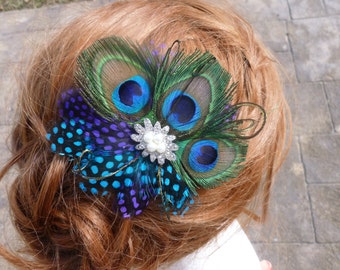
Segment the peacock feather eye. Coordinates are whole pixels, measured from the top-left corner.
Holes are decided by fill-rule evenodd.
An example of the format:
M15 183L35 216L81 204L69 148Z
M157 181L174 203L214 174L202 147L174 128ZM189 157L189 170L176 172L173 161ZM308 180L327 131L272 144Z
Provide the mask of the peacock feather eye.
M189 151L188 161L191 168L192 169L197 172L202 173L210 171L215 167L218 161L218 144L215 142L211 140L202 140L197 142L192 145L190 150Z
M164 103L162 109L162 114L172 128L181 131L186 131L194 127L201 117L201 111L198 103L190 94L184 93L179 90L175 90L165 98Z
M113 90L112 95L112 102L120 112L125 113L129 115L138 113L150 102L151 96L151 92L150 87L147 81L140 75L136 75L126 80L121 83Z

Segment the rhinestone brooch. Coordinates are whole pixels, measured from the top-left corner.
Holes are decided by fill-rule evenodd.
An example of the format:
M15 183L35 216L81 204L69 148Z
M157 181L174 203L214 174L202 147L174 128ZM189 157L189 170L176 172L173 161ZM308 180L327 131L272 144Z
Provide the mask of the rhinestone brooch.
M134 147L138 150L143 150L142 155L144 157L150 156L151 162L155 162L156 158L159 165L163 165L166 160L172 161L176 160L176 155L172 152L178 150L178 145L172 142L177 138L173 135L168 135L169 130L169 126L161 127L160 123L157 121L154 126L148 118L144 118L144 127L139 124L135 124L134 127L135 131L139 134L132 134L131 137L132 140L139 143Z

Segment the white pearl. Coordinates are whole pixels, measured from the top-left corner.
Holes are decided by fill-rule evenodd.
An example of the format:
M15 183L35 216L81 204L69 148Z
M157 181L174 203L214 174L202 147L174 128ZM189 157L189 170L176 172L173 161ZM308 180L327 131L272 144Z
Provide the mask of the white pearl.
M152 131L148 131L144 134L143 139L146 143L149 143L153 141L154 136L154 132Z
M163 143L159 144L157 150L157 152L161 154L165 152L166 150L166 145L163 141Z
M151 153L156 151L157 149L157 145L156 144L151 142L152 143L148 143L147 146L147 150Z

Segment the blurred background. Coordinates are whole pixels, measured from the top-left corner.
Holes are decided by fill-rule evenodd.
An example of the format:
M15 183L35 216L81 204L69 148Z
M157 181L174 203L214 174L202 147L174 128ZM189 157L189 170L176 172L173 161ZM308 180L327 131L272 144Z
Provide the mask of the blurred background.
M273 190L268 221L264 225L252 226L247 232L260 258L271 260L274 270L340 270L340 33L340 0L207 0L205 1L226 9L229 3L252 24L256 32L273 52L283 67L282 74L286 96L290 104L293 116L293 139L289 156L278 176ZM111 2L107 0L83 1L55 0L0 0L0 142L0 165L2 166L9 156L6 142L13 123L17 93L18 68L37 47L39 43L45 40L63 25L85 12ZM4 181L0 182L0 214L1 218L0 227L0 243L9 243L14 249L18 241L8 216L7 190L12 176L8 175ZM14 269L0 259L0 269Z

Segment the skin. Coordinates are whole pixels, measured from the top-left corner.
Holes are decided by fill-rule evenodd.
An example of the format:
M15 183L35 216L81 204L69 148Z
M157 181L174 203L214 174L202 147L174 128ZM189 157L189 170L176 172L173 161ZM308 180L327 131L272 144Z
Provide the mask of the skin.
M272 266L270 262L266 260L262 260L260 263L261 267L262 270L272 270Z

